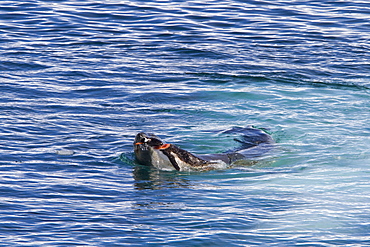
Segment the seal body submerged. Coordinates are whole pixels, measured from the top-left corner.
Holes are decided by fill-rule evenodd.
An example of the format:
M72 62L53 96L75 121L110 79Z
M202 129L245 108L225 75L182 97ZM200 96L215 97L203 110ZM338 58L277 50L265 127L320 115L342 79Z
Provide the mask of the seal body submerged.
M259 156L268 151L271 150L271 146L274 142L270 135L261 130L250 127L245 128L235 128L222 132L225 134L241 134L240 139L234 139L241 144L239 148L233 151L217 154L202 155L196 156L189 152L173 144L166 144L157 136L151 133L147 133L141 132L136 135L134 143L134 151L137 162L143 165L153 166L162 170L176 170L180 171L199 170L208 170L226 167L237 161Z

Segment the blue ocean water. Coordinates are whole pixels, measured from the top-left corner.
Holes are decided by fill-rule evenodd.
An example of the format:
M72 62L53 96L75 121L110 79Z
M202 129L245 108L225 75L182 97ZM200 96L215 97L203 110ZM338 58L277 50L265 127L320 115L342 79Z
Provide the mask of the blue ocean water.
M370 8L367 1L359 0L290 0L164 1L25 0L0 2L0 134L0 246L341 246L370 246L370 136L369 132L370 106ZM236 146L231 137L216 134L221 130L248 125L266 128L277 142L277 149L260 159L254 167L238 166L229 169L195 173L166 172L137 165L133 159L133 138L138 131L149 131L196 154L223 152Z

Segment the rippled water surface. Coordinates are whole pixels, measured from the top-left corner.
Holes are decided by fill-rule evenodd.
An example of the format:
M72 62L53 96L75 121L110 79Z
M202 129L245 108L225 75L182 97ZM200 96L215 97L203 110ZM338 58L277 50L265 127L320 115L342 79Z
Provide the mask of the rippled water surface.
M0 1L0 134L0 246L294 246L370 246L370 239L370 133L369 121L370 63L370 8L368 2L359 0L285 1L236 0L222 1L81 1L25 0L27 1ZM264 156L254 166L236 166L230 169L193 173L167 172L137 165L134 161L132 145L135 134L140 131L152 131L164 139L196 154L222 152L238 146L230 137L216 133L232 127L249 125L266 128L277 142L277 149Z

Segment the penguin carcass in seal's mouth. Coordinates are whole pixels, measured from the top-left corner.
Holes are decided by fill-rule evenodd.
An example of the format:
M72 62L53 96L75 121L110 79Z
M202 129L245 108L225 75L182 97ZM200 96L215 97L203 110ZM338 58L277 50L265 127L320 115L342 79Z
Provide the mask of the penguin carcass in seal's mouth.
M175 145L171 144L165 144L160 138L155 135L151 133L146 133L142 132L137 134L135 139L134 146L134 150L136 159L140 164L145 165L150 165L160 169L169 170L174 170L183 171L191 169L201 169L213 163L202 159L197 157L189 152L180 148Z

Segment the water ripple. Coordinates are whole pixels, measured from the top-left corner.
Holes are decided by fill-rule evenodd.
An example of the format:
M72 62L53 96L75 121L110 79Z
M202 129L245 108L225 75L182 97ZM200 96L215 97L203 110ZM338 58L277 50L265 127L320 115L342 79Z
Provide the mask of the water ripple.
M90 245L108 246L123 245L194 246L198 245L227 246L279 245L369 245L368 233L369 139L369 17L368 3L361 1L244 1L236 0L203 2L199 1L38 1L3 1L0 7L0 69L1 73L0 130L0 195L1 240L4 246L25 245ZM231 169L200 173L165 172L137 165L133 157L132 146L134 135L140 131L155 132L167 141L197 154L224 152L235 147L231 136L217 135L221 130L250 124L269 129L277 143L277 149L253 167L236 166Z

